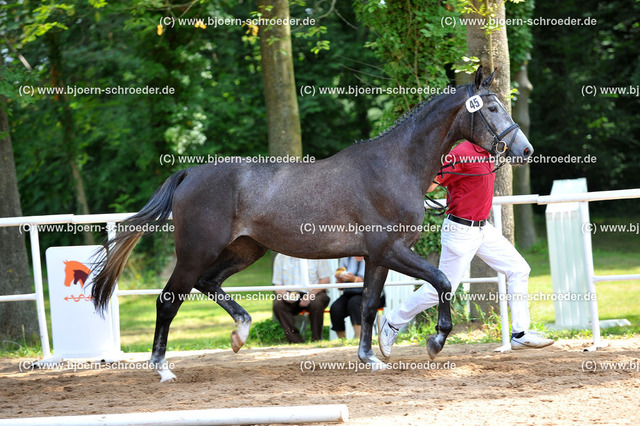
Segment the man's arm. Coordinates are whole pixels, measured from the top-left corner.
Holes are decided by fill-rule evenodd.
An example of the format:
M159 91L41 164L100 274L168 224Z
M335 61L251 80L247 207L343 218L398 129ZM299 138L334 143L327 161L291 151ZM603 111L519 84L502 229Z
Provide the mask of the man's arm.
M440 177L438 176L436 176L436 177L432 183L428 188L427 191L428 193L434 191L441 183Z
M327 277L320 279L318 282L318 284L329 284L330 282L330 281L329 277ZM310 294L316 294L321 291L326 290L322 288L312 288Z
M343 281L341 282L362 282L364 281L363 277L361 277L358 275L354 275L353 273L349 272L348 272L343 275Z

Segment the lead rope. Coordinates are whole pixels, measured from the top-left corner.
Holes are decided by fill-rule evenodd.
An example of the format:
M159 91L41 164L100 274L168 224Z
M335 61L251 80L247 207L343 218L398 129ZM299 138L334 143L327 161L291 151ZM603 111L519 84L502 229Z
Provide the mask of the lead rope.
M441 216L445 214L447 207L435 199L426 194L425 193L424 207L427 212L435 216ZM480 174L471 174L456 172L446 172L442 170L447 167L455 167L456 164L463 164L476 163L469 161L467 162L457 162L450 163L442 167L439 172L438 175L442 177L446 174L476 177L489 175L497 172L506 162L502 162L499 166L495 167L492 171ZM432 182L445 189L448 198L451 196L447 188L443 185L435 180ZM480 162L487 162L491 160L487 159Z

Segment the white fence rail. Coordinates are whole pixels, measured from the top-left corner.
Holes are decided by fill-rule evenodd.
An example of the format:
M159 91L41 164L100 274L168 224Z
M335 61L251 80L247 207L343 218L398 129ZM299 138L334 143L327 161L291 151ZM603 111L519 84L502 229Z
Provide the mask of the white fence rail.
M18 226L30 233L31 252L34 280L34 293L0 296L0 302L9 302L35 300L37 307L37 311L43 355L46 359L51 355L47 328L43 292L43 286L38 225L53 224L77 224L106 223L110 238L114 236L115 224L133 215L135 213L75 215L71 214L0 218L0 227ZM494 197L494 215L497 227L501 231L501 211L499 206L509 204L537 204L541 205L553 203L580 202L582 216L588 223L588 203L595 201L630 199L640 198L640 188L634 189L589 192L585 193L541 196L537 194ZM588 260L587 271L589 293L596 294L595 282L607 281L640 280L640 274L595 276L593 265L590 234L583 232L585 240L585 255ZM602 346L601 342L597 302L596 298L592 296L590 303L593 337L592 351ZM500 297L500 305L502 328L503 349L509 342L509 332L506 297ZM467 279L463 282L498 282L500 294L506 294L506 283L501 273L496 277ZM227 292L273 291L275 286L226 287ZM117 295L152 294L160 294L160 288L150 290L118 290ZM420 281L387 283L387 285L420 285ZM116 306L113 318L119 331L119 319ZM297 289L301 287L288 286L277 288L282 289L288 288ZM339 284L343 288L348 286L344 284ZM322 288L329 287L323 283Z

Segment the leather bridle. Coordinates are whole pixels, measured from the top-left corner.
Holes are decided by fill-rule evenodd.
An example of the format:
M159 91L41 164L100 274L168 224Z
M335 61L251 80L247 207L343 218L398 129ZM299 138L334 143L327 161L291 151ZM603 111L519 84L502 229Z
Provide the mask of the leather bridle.
M491 151L490 151L492 155L497 156L505 154L510 151L511 147L514 142L520 126L512 120L512 124L499 134L497 132L490 124L483 113L481 108L478 110L470 113L471 115L471 131L470 138L472 142L473 140L474 115L477 111L487 128L494 138ZM505 113L510 117L508 113L498 98L496 93L491 92L483 94L474 95L473 93L472 84L468 84L468 92L470 97L477 96L495 96L498 101L498 103ZM504 142L503 138L513 131L513 135L508 143Z

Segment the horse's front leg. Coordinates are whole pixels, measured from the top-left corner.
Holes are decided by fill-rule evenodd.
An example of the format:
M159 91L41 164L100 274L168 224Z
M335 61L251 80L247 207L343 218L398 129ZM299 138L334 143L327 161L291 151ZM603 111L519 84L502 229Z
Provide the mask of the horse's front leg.
M429 282L437 291L439 297L437 335L429 337L427 345L428 354L432 360L442 349L448 336L452 329L452 324L450 304L451 296L451 285L445 274L407 247L403 246L398 243L393 248L391 252L381 260L381 264L389 268L409 276L415 277Z
M365 268L364 287L361 309L362 323L359 349L358 354L361 361L370 365L372 372L386 368L386 364L380 361L374 354L371 346L373 327L381 295L388 272L388 268L374 265L367 259Z

